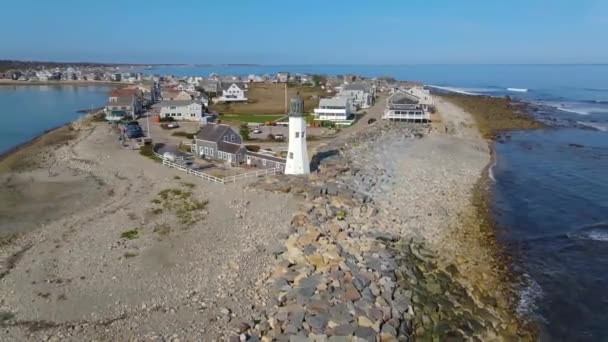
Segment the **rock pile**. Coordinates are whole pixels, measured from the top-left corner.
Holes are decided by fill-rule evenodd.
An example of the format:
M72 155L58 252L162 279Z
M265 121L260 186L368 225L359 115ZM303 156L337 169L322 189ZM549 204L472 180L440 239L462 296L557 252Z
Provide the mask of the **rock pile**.
M276 251L277 263L267 282L273 294L265 309L255 321L240 325L235 340L258 341L351 341L408 341L414 338L423 340L470 339L484 340L497 338L506 327L489 308L481 307L465 287L454 280L459 271L455 265L439 266L434 252L426 248L424 242L402 235L400 218L390 213L394 209L388 205L376 202L379 193L390 191L393 183L389 164L362 163L361 153L378 143L378 139L403 143L422 137L428 127L399 126L391 128L378 125L377 129L367 130L348 140L339 149L320 151L325 159L313 161L318 170L308 178L286 177L268 178L252 185L265 190L298 194L304 198L300 211L294 215L291 225L291 233L282 247Z

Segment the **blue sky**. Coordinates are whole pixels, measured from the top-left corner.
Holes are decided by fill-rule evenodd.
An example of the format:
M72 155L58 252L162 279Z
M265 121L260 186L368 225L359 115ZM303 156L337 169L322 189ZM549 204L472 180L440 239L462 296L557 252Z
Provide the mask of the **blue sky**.
M144 63L202 63L313 64L406 64L429 63L608 63L608 0L522 0L502 1L484 0L315 0L297 1L285 0L177 1L139 0L106 0L102 1L74 0L20 0L4 2L0 29L2 33L0 59L18 59Z

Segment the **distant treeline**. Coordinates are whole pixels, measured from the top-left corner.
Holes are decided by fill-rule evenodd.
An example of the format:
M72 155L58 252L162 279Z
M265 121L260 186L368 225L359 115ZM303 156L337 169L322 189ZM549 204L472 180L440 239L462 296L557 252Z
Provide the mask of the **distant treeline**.
M5 72L9 70L40 69L46 68L44 69L59 67L59 68L76 67L106 67L129 66L154 66L167 65L165 64L136 64L114 63L83 62L62 62L40 61L5 60L0 60L0 72Z

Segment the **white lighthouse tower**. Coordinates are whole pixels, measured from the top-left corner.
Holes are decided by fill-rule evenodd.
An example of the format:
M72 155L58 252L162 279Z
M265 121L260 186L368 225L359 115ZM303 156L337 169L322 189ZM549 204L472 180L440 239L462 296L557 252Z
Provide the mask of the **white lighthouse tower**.
M290 100L289 121L289 133L288 142L289 140L288 152L285 170L285 174L292 175L305 175L310 173L310 167L307 153L306 134L306 123L304 111L304 102L301 97L297 96Z

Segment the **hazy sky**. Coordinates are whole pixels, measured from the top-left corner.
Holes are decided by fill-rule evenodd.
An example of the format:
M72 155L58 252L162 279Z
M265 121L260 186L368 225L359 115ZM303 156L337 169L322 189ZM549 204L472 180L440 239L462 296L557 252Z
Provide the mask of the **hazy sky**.
M608 0L515 0L509 1L479 0L255 0L206 1L202 0L161 1L157 0L20 0L3 2L3 14L0 23L0 59L19 59L145 63L247 63L270 64L393 64L428 63L608 63Z

